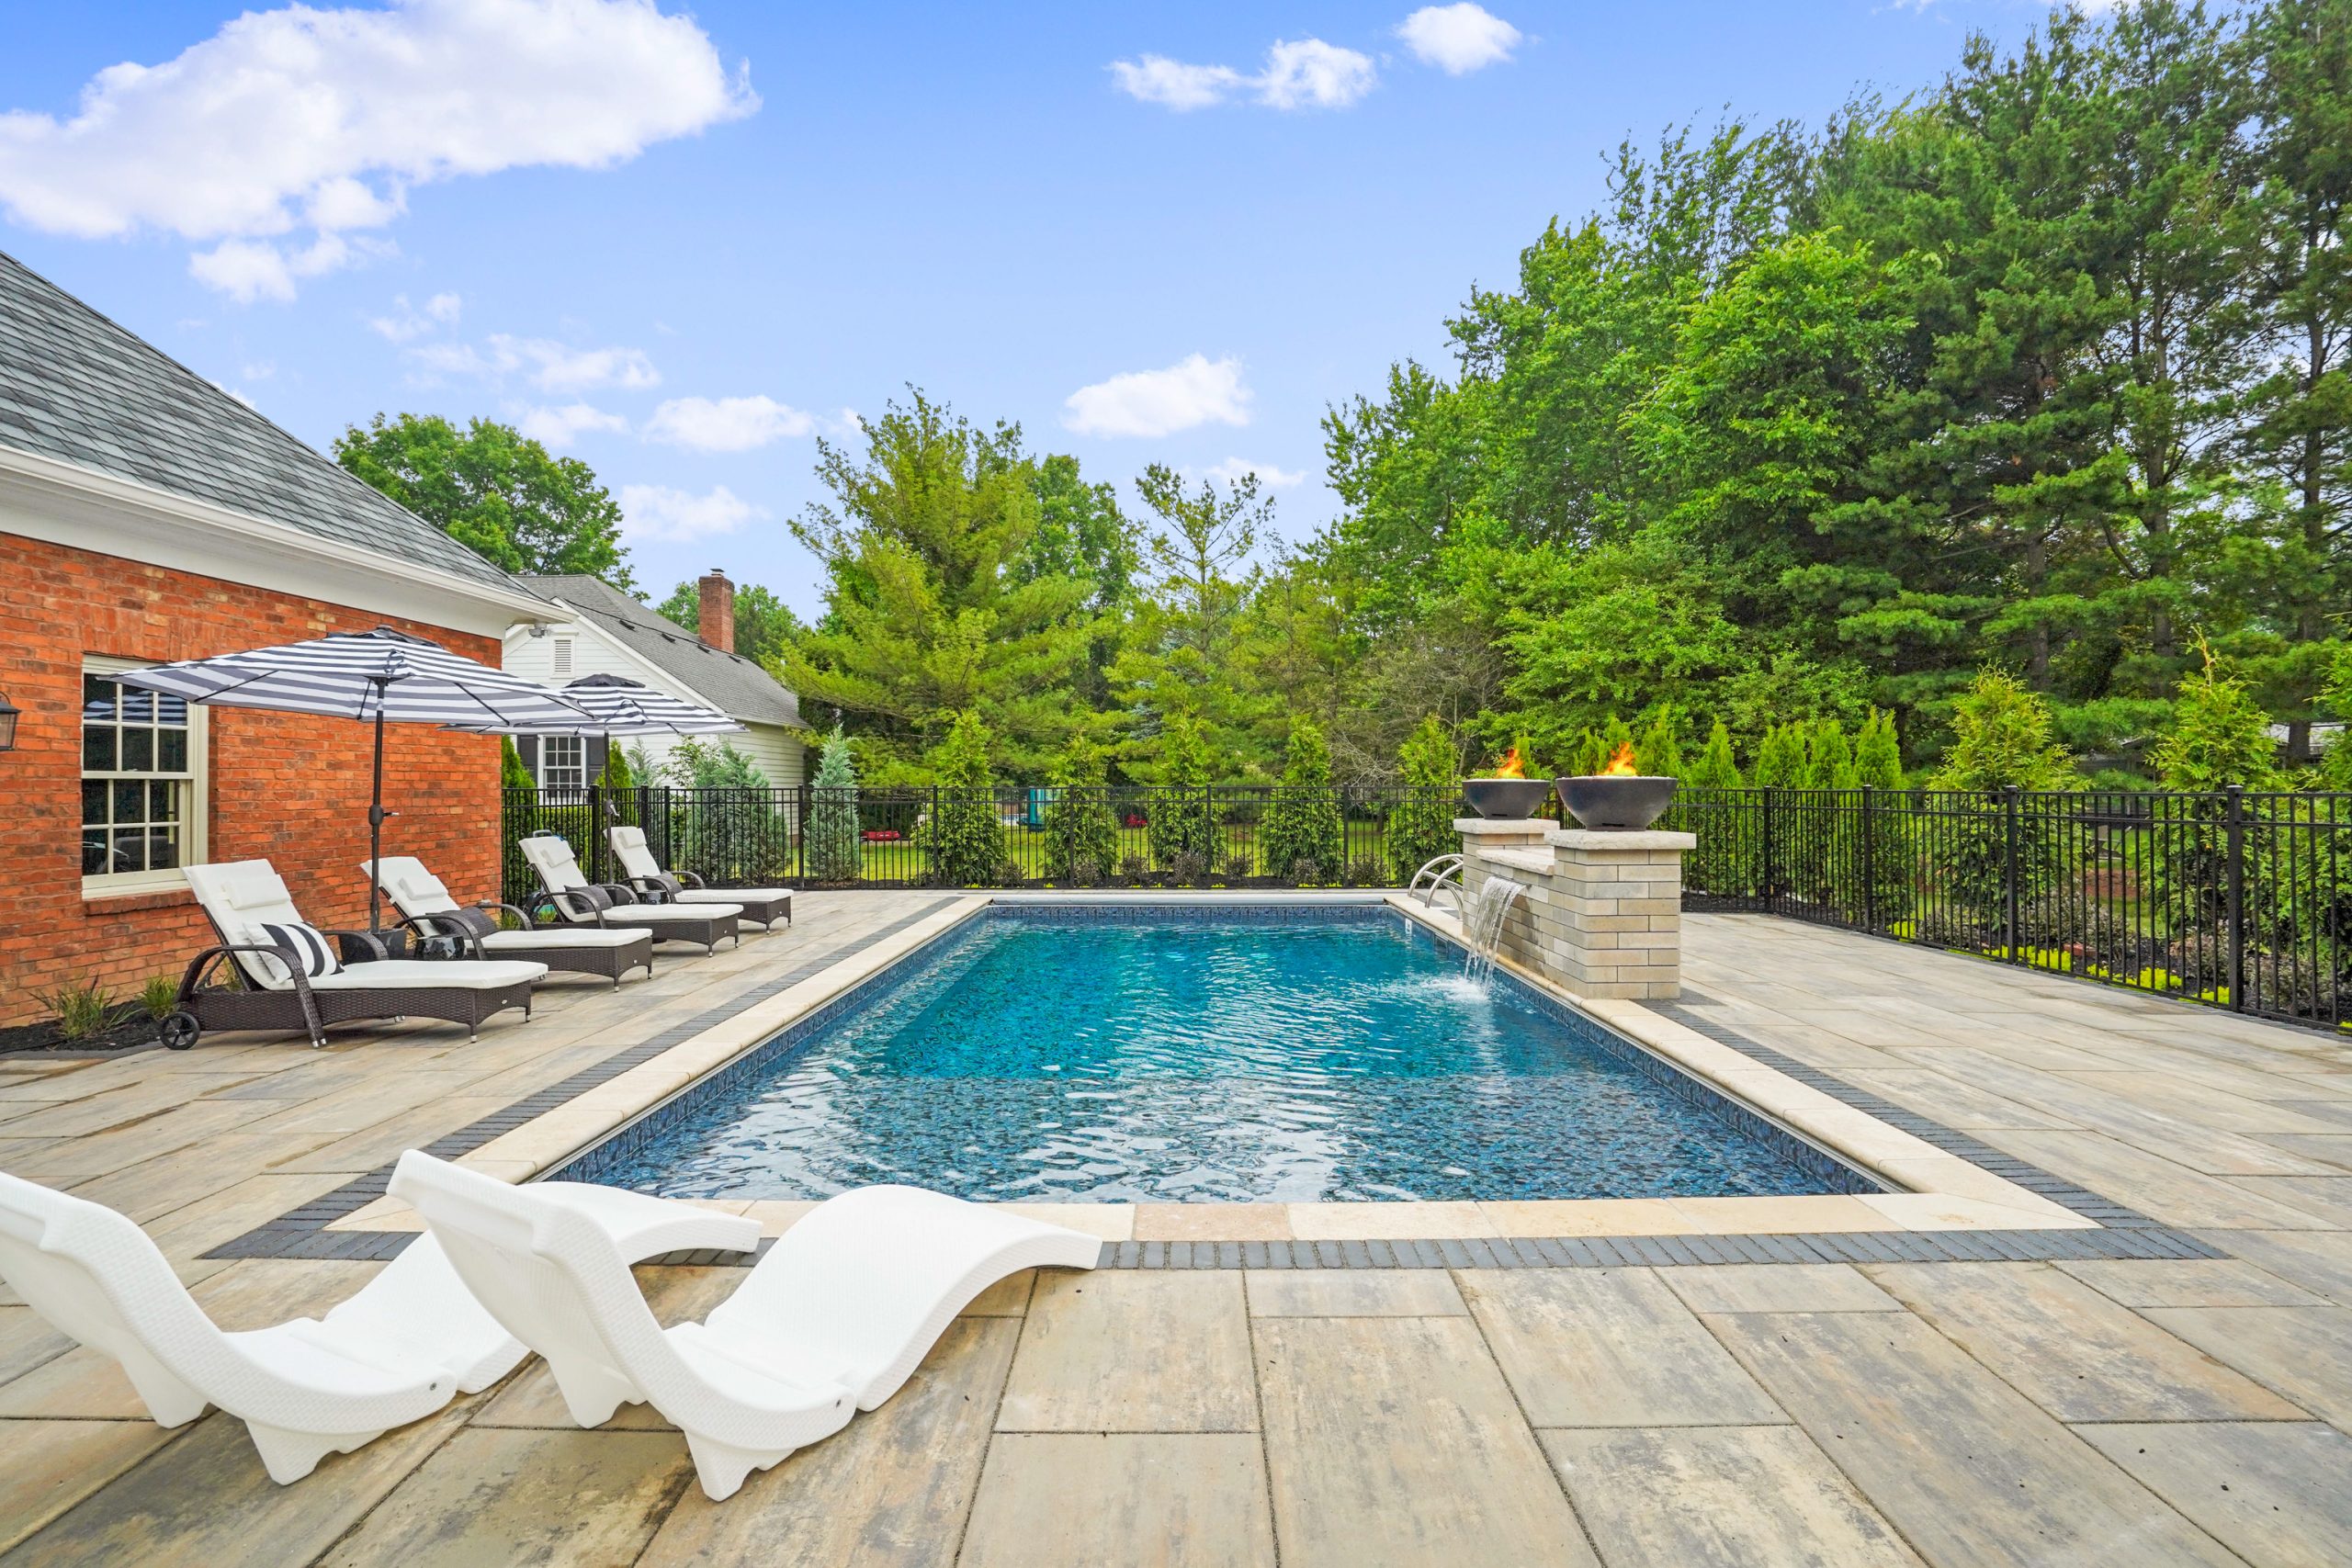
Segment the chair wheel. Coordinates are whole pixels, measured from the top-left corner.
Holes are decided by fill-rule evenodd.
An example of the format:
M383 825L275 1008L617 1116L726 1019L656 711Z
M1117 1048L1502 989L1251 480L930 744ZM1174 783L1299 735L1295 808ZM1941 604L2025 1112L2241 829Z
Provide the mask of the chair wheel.
M159 1039L168 1050L186 1050L191 1048L200 1037L202 1028L196 1017L187 1010L179 1010L166 1016L159 1025Z

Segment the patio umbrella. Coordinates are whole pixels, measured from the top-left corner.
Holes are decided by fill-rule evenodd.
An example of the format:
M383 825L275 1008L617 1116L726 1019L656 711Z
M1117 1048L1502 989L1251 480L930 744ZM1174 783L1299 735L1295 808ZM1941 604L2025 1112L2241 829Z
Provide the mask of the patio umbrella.
M579 677L556 692L579 712L544 721L517 724L479 720L457 722L449 727L472 732L495 734L616 737L662 734L696 735L743 731L746 726L714 708L681 699L623 676L599 673Z
M375 724L373 783L369 813L371 865L380 862L385 723L462 724L481 721L500 727L582 719L572 702L540 685L386 626L363 633L334 633L309 641L129 671L111 677L122 684L177 696L192 703L347 717ZM370 931L380 931L379 902L370 898Z

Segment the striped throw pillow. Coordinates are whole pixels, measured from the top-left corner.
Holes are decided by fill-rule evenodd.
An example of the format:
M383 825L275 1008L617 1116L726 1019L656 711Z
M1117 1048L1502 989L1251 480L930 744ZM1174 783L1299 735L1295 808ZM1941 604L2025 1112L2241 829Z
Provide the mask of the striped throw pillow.
M308 979L336 974L342 967L332 942L323 932L306 924L290 922L286 924L263 923L261 928L271 943L294 954L298 970Z

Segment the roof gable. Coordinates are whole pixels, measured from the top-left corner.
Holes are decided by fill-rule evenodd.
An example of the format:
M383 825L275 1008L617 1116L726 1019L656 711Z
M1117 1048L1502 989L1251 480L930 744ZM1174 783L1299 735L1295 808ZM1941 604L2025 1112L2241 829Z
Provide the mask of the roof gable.
M512 590L508 575L219 388L0 252L0 446L76 465L281 525L328 541L428 567L483 584Z
M521 581L535 592L571 608L624 648L672 678L701 701L739 720L797 728L802 723L795 695L752 659L715 649L639 601L585 573L525 576Z

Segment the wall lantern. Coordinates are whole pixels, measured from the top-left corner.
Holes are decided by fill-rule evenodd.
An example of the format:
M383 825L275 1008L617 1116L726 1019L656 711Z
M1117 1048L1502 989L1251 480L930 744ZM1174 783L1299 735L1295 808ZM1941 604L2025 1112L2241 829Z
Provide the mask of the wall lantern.
M14 750L17 722L21 710L8 701L5 694L0 694L0 751Z

